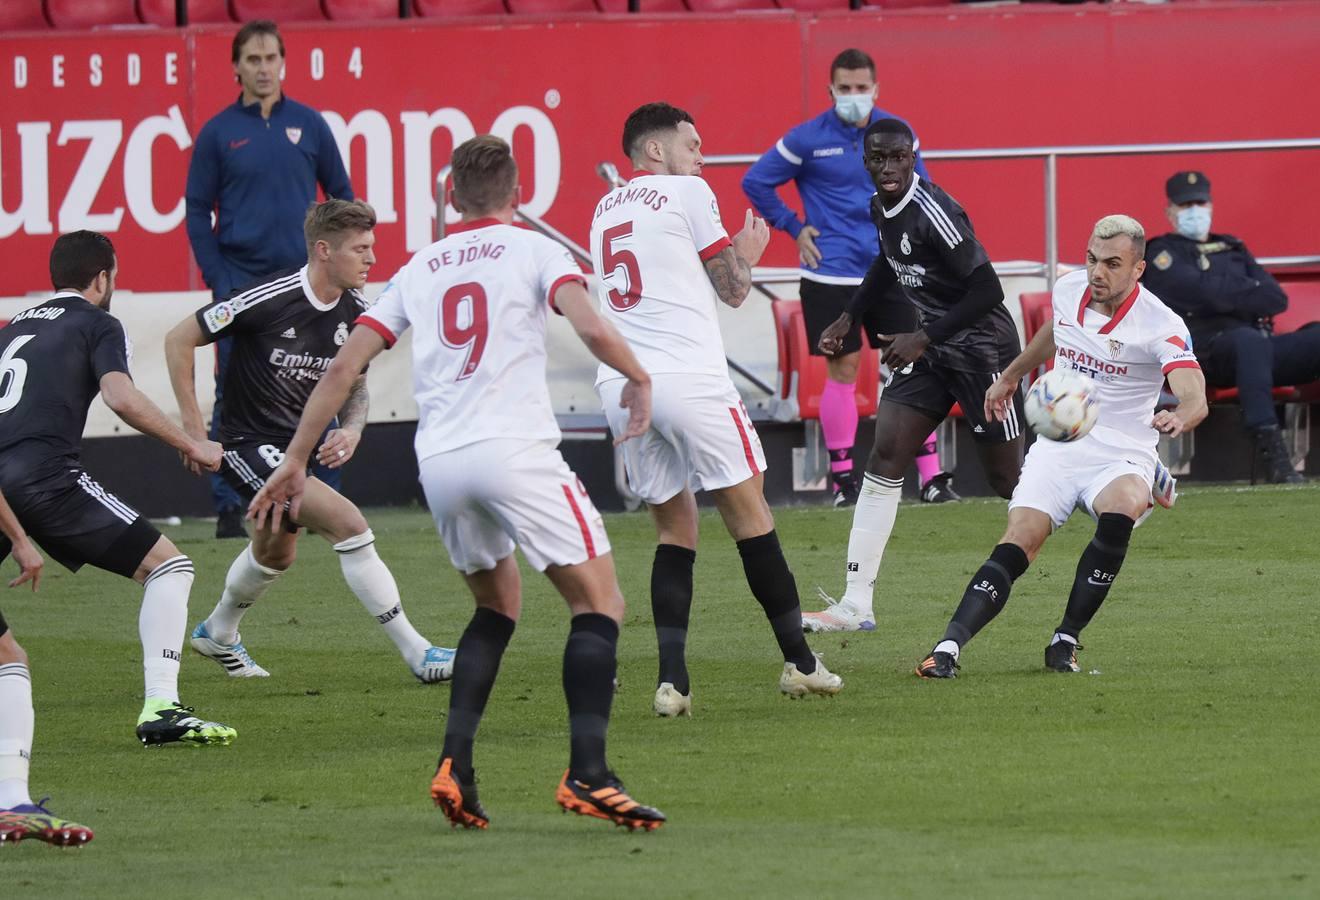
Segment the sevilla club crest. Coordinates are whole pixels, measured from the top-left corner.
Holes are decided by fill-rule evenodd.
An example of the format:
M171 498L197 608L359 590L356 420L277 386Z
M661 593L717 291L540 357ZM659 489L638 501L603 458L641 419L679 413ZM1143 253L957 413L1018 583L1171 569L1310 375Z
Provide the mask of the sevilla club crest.
M302 129L298 127L287 127L285 130L287 136L291 143L298 144L302 134Z

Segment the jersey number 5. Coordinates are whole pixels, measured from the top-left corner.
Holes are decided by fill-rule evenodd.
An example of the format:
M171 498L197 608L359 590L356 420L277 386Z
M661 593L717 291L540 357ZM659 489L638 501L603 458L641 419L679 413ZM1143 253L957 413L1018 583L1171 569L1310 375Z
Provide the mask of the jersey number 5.
M470 377L479 367L487 341L488 331L487 298L485 290L478 282L458 283L447 290L440 305L440 336L445 345L455 349L467 348L468 352L461 371L455 380L460 381ZM460 312L466 305L466 312L461 317L468 324L460 325Z
M626 311L637 305L642 299L642 280L637 258L630 250L614 248L613 243L618 239L631 236L633 232L633 222L625 222L604 230L602 234L602 259L603 267L602 278L609 278L621 265L624 269L627 282L627 289L624 293L612 288L608 291L607 297L612 308L619 311Z
M0 357L0 414L8 412L20 402L28 371L27 362L15 355L27 343L33 339L36 335L24 335L16 338Z

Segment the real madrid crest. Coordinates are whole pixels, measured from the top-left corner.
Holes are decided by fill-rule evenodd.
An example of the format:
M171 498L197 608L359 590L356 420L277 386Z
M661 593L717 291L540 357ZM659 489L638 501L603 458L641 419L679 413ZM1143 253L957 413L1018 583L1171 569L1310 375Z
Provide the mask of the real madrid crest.
M286 127L285 131L288 138L295 145L299 143L301 136L303 130L299 127Z
M1124 345L1123 343L1117 340L1111 338L1107 340L1108 350L1111 358L1116 359L1120 358Z
M341 346L346 342L348 335L348 327L346 323L340 322L334 334L333 339L337 346Z
M900 245L900 250L903 255L910 255L912 249L908 234L904 232L901 238Z

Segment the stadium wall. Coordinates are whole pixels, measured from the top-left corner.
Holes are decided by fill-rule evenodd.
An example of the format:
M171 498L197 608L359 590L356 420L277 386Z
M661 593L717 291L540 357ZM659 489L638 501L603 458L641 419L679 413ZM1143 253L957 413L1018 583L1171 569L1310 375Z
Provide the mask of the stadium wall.
M340 138L356 187L381 213L381 270L390 271L431 238L433 179L455 142L487 129L512 138L522 166L525 207L581 241L603 184L593 172L601 159L624 164L617 139L623 117L636 104L661 97L693 111L711 153L762 152L793 124L825 108L828 60L845 45L865 47L880 63L881 103L913 121L927 149L1307 137L1316 131L1309 91L1320 82L1320 4L1277 0L1148 6L954 8L897 12L696 14L519 20L286 26L288 95L324 110ZM0 223L10 295L44 290L50 234L85 227L109 232L120 249L124 287L144 292L201 289L184 234L182 190L193 136L204 121L238 95L228 59L232 27L208 26L182 30L120 30L6 35L0 45ZM1090 222L1120 208L1162 231L1162 182L1174 169L1197 166L1215 181L1217 223L1248 238L1259 256L1314 253L1314 234L1301 220L1302 205L1278 201L1320 193L1317 152L1064 160L1060 164L1060 233L1063 259L1076 261ZM993 259L1042 258L1043 180L1039 161L937 163L933 175L967 206ZM711 169L707 173L731 222L746 204L738 187L741 170ZM793 264L791 243L780 235L767 263Z

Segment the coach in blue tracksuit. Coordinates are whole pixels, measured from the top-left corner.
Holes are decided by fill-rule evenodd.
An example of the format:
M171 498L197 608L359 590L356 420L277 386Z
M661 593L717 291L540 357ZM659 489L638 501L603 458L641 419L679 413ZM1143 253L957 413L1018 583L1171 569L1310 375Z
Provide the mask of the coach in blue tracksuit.
M286 52L275 22L260 20L247 23L237 33L232 44L232 62L242 93L237 101L211 118L198 133L188 172L185 195L187 231L194 256L215 299L223 299L242 287L284 269L301 267L308 259L302 224L308 208L316 200L318 183L327 197L353 200L349 178L329 126L317 111L283 96L280 75ZM241 498L218 476L212 476L212 494L218 516L217 537L245 537ZM220 418L223 380L231 342L224 340L217 344L216 402L211 434ZM318 477L338 489L339 470L318 471Z
M878 233L870 217L869 199L876 192L862 161L862 136L867 126L878 119L896 116L874 106L877 90L875 61L863 51L849 48L832 60L830 73L832 108L792 129L750 168L741 182L747 197L770 225L786 232L796 240L802 269L800 295L811 354L820 355L817 345L821 333L842 313L879 251ZM851 457L857 426L855 391L861 336L860 322L858 331L845 341L840 355L827 358L828 378L821 404L821 424L831 461L836 505L850 505L857 499ZM777 187L794 180L805 209L805 221L778 196ZM927 177L917 143L916 173Z

